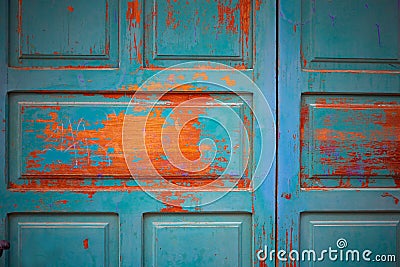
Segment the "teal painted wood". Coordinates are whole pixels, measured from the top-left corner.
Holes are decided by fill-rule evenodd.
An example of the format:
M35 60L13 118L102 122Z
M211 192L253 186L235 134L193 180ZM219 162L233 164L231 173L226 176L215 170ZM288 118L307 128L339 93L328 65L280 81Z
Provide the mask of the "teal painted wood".
M172 214L164 215L146 214L144 218L144 266L151 266L241 266L252 266L251 256L251 214L206 214L201 215L197 214Z
M374 14L368 18L382 18L385 22L387 18L382 9L387 9L389 13L394 12L398 22L397 1L365 1L361 7L357 7L361 1L335 1L304 1L291 2L281 1L279 8L279 86L278 95L279 111L278 116L279 132L278 151L277 236L278 248L286 251L308 249L338 249L336 241L342 238L346 239L349 249L364 249L368 246L378 254L383 253L399 255L398 246L398 232L381 221L395 221L399 211L398 200L400 196L393 187L398 180L395 174L390 172L391 164L389 159L381 160L383 155L375 154L369 155L374 162L369 166L379 166L379 170L372 172L368 179L383 186L371 191L367 182L368 162L363 163L364 169L351 168L350 173L331 175L346 164L359 163L368 156L368 149L378 148L380 143L396 132L396 126L390 130L385 125L387 118L373 115L382 114L385 104L396 105L398 94L400 90L400 79L396 65L391 66L389 62L373 61L371 57L390 57L377 47L375 42L368 42L377 32L367 27L369 23L364 16L367 3ZM316 266L378 266L378 263L328 261L326 257L324 262L311 262L279 261L278 266L293 266L297 265ZM396 37L384 44L390 47L397 47L398 33L398 24L394 23L386 28L386 34L395 33ZM347 42L329 41L325 37L333 32L341 38L345 38L352 32L362 40L350 38ZM310 63L310 57L318 57L317 52L324 57L334 57L328 61ZM392 157L399 144L395 141L391 149L378 150ZM323 178L329 178L340 188L319 188L327 182ZM317 173L326 176L313 179L314 184L302 183L302 177L308 179ZM329 154L329 147L334 147L337 140L342 150ZM364 42L361 48L344 47L349 43ZM365 103L377 102L376 111L368 110ZM328 14L336 16L335 27L343 28L343 32L333 27ZM321 132L321 129L335 129L338 135L331 135ZM326 138L326 146L315 141L318 136ZM364 140L360 135L348 136L345 132L352 132L366 134ZM305 107L312 109L316 112L313 117L308 116ZM319 41L317 48L311 50L311 40ZM370 144L370 148L351 145L363 143ZM320 34L311 39L310 24L314 27L313 34ZM328 164L326 160L337 161L337 165L333 167ZM354 174L355 178L346 184L348 176ZM381 266L397 266L392 261ZM348 61L340 58L349 55L353 58ZM383 242L377 233L389 239ZM362 119L351 124L349 120L358 118ZM382 180L378 175L391 174ZM337 21L342 16L347 17L346 21ZM373 140L374 130L379 138ZM370 226L366 226L370 221L375 227ZM372 9L376 4L380 4L376 9ZM362 22L363 27L355 27ZM310 151L301 154L301 150ZM392 114L397 114L395 107ZM319 8L311 8L316 4ZM304 173L311 174L308 178ZM308 15L315 19L311 21ZM375 122L377 126L370 126ZM361 181L356 179L362 177Z
M301 24L302 34L301 38L302 44L302 67L306 69L317 69L322 70L326 69L337 70L343 69L354 70L378 70L399 71L398 35L400 24L398 18L399 2L395 0L371 1L313 1L303 0L302 5L302 17Z
M6 152L5 148L6 140L6 114L7 88L7 32L2 26L3 30L0 30L0 87L1 85L0 94L0 143L5 145L0 149L0 157L5 158ZM5 181L6 171L6 163L3 159L0 162L0 180L2 184L0 187L0 232L1 240L7 239L8 235L6 225L7 221L6 216L7 216L4 209L5 196L5 189L3 185ZM8 16L7 11L8 6L6 1L0 1L0 25L6 25ZM3 251L3 255L0 259L0 266L6 266L6 262L7 252Z
M38 105L45 105L52 93L63 95L58 104L66 102L69 96L78 95L89 102L120 103L128 99L129 92L135 91L150 77L160 71L159 66L168 66L172 63L164 58L155 60L154 66L146 61L151 55L146 38L153 19L148 17L146 8L156 1L97 1L89 8L90 2L71 1L71 6L44 0L48 4L42 9L34 2L20 1L25 8L32 7L25 15L33 17L35 12L43 13L54 5L58 12L49 11L49 20L57 21L47 26L45 16L21 27L23 31L36 32L35 23L50 28L66 21L75 29L75 22L84 24L75 38L80 38L80 43L61 46L69 31L56 31L54 43L44 32L37 33L46 40L39 38L27 44L23 38L22 50L31 55L19 62L16 40L19 18L15 16L17 1L1 0L1 26L1 63L0 70L1 84L0 112L4 131L0 132L0 140L6 146L0 146L1 163L0 186L0 238L11 239L12 246L0 259L0 266L12 266L16 259L20 243L15 234L18 220L72 223L86 221L118 221L118 238L113 231L112 237L104 242L112 255L118 254L118 261L111 261L110 266L148 266L144 256L146 236L143 229L143 223L148 220L147 214L154 214L160 218L167 214L173 218L181 218L181 213L195 214L196 222L211 220L229 225L244 221L245 229L241 235L243 247L234 258L231 254L226 262L220 255L206 254L196 258L195 263L202 267L209 258L211 266L234 266L239 256L245 267L258 264L255 251L264 245L275 247L275 166L259 180L266 179L255 192L244 183L221 197L221 190L189 190L156 194L164 203L158 201L136 187L134 179L108 179L104 177L91 178L91 172L83 172L76 177L64 170L64 177L57 179L41 174L36 177L21 174L30 168L18 167L19 156L36 145L43 149L43 135L46 122L34 123L28 120L50 120L52 108L40 111L35 107L27 112L27 117L16 115L21 113L14 101L16 96L27 97L26 102L36 102L40 98L26 96L42 93L43 97ZM222 62L235 67L255 82L268 102L274 115L276 105L275 66L276 1L232 1L232 8L224 1L211 1L211 7L220 6L219 12L199 12L202 30L197 33L207 37L220 31L206 27L218 21L212 16L218 13L222 40L210 43L209 38L198 38L204 41L186 58L178 58L176 62L184 62L190 59ZM159 91L165 86L180 85L180 79L190 79L202 82L218 81L218 86L212 88L221 97L230 93L229 89L242 93L249 92L250 88L241 75L226 67L214 69L207 63L201 62L191 69L173 69L165 72L169 79L160 84L152 84L144 90ZM65 242L73 246L76 257L70 258L76 266L90 266L88 255L92 247L96 263L100 260L100 243L97 232L93 234L95 245L88 239L88 251L80 233L86 231L80 231ZM56 234L34 229L29 241L35 241L42 236L49 236L45 249L24 247L25 257L35 258L38 253L47 254L65 241L60 236L66 235L69 230L60 230ZM103 109L96 106L91 110L70 108L55 110L66 119L70 115L89 115L94 123L104 124L108 120L101 117ZM260 130L255 126L256 135L253 140L255 157L260 155L260 151L273 151L274 138L262 141L259 135ZM175 20L189 20L196 8L196 1L189 1L190 6L176 5ZM171 255L181 250L191 255L197 246L187 247L185 242L173 245L166 240L162 247L169 247ZM22 117L24 129L34 125L23 138L36 141L32 143L13 142L23 135L16 126ZM260 97L253 97L253 108L257 114L268 114ZM221 238L232 232L218 226L215 231L199 230L210 237L215 233ZM66 255L53 253L47 259L50 265L55 265ZM102 19L107 8L103 3L108 3L108 20L92 31L92 26ZM108 99L102 93L120 91L123 96L116 99ZM192 44L192 36L182 36L191 31L179 31L184 44ZM225 243L212 243L216 250L227 254ZM224 42L240 38L240 46L227 47ZM168 12L163 9L152 15L168 20ZM106 44L104 54L102 44L108 37L110 43L108 59ZM209 247L208 240L200 240L199 248ZM108 161L90 154L100 165ZM158 40L166 43L175 41L168 36ZM94 12L93 17L88 13L82 16L84 7ZM38 159L53 162L53 155ZM178 88L184 95L193 92ZM206 205L198 205L211 200L218 200ZM94 130L101 127L90 125L88 129ZM113 173L121 171L118 166L113 169ZM106 113L112 113L111 108L105 107ZM255 169L256 161L252 161L251 168ZM110 29L109 33L103 33L103 28ZM225 112L219 111L217 115L225 116ZM164 46L164 53L172 52ZM268 129L274 129L271 120ZM206 132L212 132L209 124ZM233 29L229 28L234 18ZM64 157L67 163L71 158ZM96 31L100 33L92 38ZM112 155L113 150L106 150Z
M10 1L10 49L14 52L10 54L10 66L15 67L35 68L52 67L65 67L69 68L78 67L102 67L115 68L119 66L118 53L119 44L118 25L119 2L116 0L104 1L71 1L67 2L41 1ZM93 10L88 17L87 10Z
M241 1L235 0L228 3L221 1L211 1L206 5L200 2L192 1L180 2L182 1L151 1L145 2L145 12L146 18L152 18L149 22L149 27L145 29L145 48L144 53L146 67L159 67L170 66L186 60L190 60L207 59L224 63L231 66L240 66L243 68L251 68L253 56L252 49L253 26L252 21L254 5L248 5L251 1ZM186 40L178 37L180 36L188 36ZM158 16L152 16L154 12L158 12ZM184 7L185 13L180 11Z
M301 186L305 188L345 188L349 187L372 188L382 187L395 188L399 186L399 142L398 138L400 114L399 109L399 96L380 96L372 95L368 96L358 95L348 96L326 95L305 95L302 99L302 124L301 129L303 133L300 140L301 144Z
M75 266L79 265L94 266L118 266L119 257L117 248L119 244L119 233L118 229L119 223L118 216L114 214L63 214L57 213L51 214L15 213L8 216L9 223L11 246L19 248L13 249L10 258L10 266Z
M360 266L361 261L364 266L396 266L397 256L395 245L398 241L399 229L399 213L379 213L375 214L359 212L357 213L304 213L301 218L301 232L300 241L303 247L317 253L304 256L318 262L317 266L336 266L339 264L342 266ZM322 250L327 250L326 255L322 256ZM331 248L331 252L329 255L329 248ZM362 239L362 242L357 241Z

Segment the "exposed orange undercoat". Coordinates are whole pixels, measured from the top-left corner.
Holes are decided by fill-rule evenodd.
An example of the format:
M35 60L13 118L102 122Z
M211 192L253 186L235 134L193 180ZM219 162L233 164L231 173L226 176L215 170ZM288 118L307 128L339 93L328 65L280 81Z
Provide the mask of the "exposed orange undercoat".
M169 27L175 29L180 25L180 21L175 18L174 15L174 8L172 4L171 5L171 0L167 0L167 16L166 23L167 27ZM176 2L176 0L173 1Z
M160 101L170 103L166 106L155 106L148 118L137 115L127 115L123 112L117 113L105 114L105 119L93 122L89 121L85 128L69 124L64 124L60 116L60 106L42 106L41 109L48 110L48 118L35 119L30 122L45 124L45 129L38 134L37 139L46 140L46 145L42 149L31 151L25 161L25 171L21 174L26 180L22 183L10 183L9 188L15 190L69 190L86 194L91 198L96 191L110 191L115 190L130 191L139 189L138 186L127 185L132 174L153 189L158 187L163 188L164 184L151 180L145 180L154 175L140 162L129 170L126 164L122 144L122 134L124 119L126 124L130 122L146 121L146 150L138 150L134 151L135 147L128 144L128 153L133 152L139 159L148 155L151 162L151 168L155 169L161 177L173 184L188 188L210 185L208 189L224 190L223 188L238 182L236 189L247 189L252 182L246 178L239 179L227 176L220 180L217 173L222 173L225 169L218 165L206 167L200 170L195 170L199 164L191 166L190 162L200 158L199 144L201 131L197 126L199 122L197 118L204 113L205 100L214 101L210 94L200 93L187 94L173 93L164 96ZM180 153L189 162L184 164L188 170L193 167L194 171L186 171L178 168L169 162L171 155L167 157L164 151L165 146L162 142L162 137L167 135L172 138L178 136L177 141L178 148L172 158L177 158L179 164ZM54 150L79 156L73 162L65 163L58 163L56 158L51 164L42 165L42 160L47 150ZM172 113L170 117L176 124L169 125L161 114L165 107L172 108L177 106L186 101L201 97L198 107L183 108L180 112ZM107 187L100 184L103 179L119 179L123 179L119 184ZM125 130L132 134L133 141L138 140L142 132L136 128ZM118 99L126 94L102 94L108 98ZM95 165L91 164L93 156L107 159ZM220 156L213 160L223 163L229 160ZM177 123L184 123L188 118L192 118L180 129L176 128ZM88 149L88 145L97 145L98 149ZM90 128L90 123L96 123L99 127ZM144 106L136 106L139 113ZM202 145L202 149L212 149L206 145ZM243 122L250 128L249 122ZM217 143L225 140L213 140ZM244 177L248 177L248 169ZM88 97L94 93L87 93ZM26 107L21 107L23 112ZM112 147L112 151L107 150Z
M382 197L389 197L393 198L394 202L396 205L399 204L399 198L398 198L387 192L383 194L382 193Z
M134 48L136 52L137 57L136 58L138 63L142 63L142 58L141 49L142 45L142 41L141 39L138 45L137 41L136 34L134 34Z
M236 6L234 7L225 3L221 1L218 1L218 23L220 27L223 26L225 27L227 32L231 32L236 33L238 32L238 25L235 16L235 12L239 11L240 15L239 21L240 25L240 28L244 35L244 39L242 39L242 45L247 45L249 40L249 35L251 27L251 10L252 4L250 0L239 0Z
M83 242L83 246L86 251L89 247L89 243L88 239L84 239Z
M256 0L256 10L259 11L263 2L262 0Z
M66 174L71 175L77 175L89 177L97 177L98 175L123 176L129 176L129 172L126 166L123 154L121 133L124 119L124 113L114 114L108 114L106 119L102 121L103 127L95 130L80 129L78 130L71 125L63 125L56 112L48 113L51 117L44 132L45 137L39 136L37 138L45 138L49 141L44 150L37 150L30 153L26 163L28 168L24 175L41 175L62 176ZM47 150L69 151L78 153L79 155L83 155L87 154L85 158L81 157L73 163L67 164L54 163L43 166L47 171L43 173L33 170L31 166L37 166L40 162L40 157L45 154ZM110 158L112 165L108 161L101 162L96 166L91 165L91 158L95 155L104 158ZM98 151L88 150L88 146L94 144L98 145ZM109 147L114 149L114 153L106 152Z
M352 111L347 118L342 118L342 122L349 124L361 121L371 124L379 125L381 127L371 129L369 128L360 128L360 131L341 131L332 129L333 124L329 115L323 118L324 124L327 128L310 129L308 105L302 107L301 147L304 147L305 138L312 136L312 146L318 143L318 147L314 147L320 154L320 163L329 169L329 176L338 179L338 187L348 188L353 187L351 179L362 176L360 188L366 188L371 187L376 181L375 177L380 176L382 172L391 176L396 187L400 187L400 136L397 134L400 130L400 111L399 104L395 102L378 102L362 104L360 103L355 103L353 98L350 97L346 98L328 98L330 103L324 98L317 99L315 108L322 108L326 109L337 110L343 114L347 110ZM304 172L304 166L302 166L302 179L310 178ZM313 177L313 179L323 186L323 179L318 179ZM339 151L337 155L331 156L335 151Z
M18 23L17 30L18 34L22 34L22 0L18 0L18 16L17 14Z
M141 11L142 13L141 7L138 0L135 0L128 2L128 7L126 13L126 19L128 22L130 27L137 27L140 25L141 19Z
M231 6L232 5L227 5L219 0L218 5L218 23L221 27L221 25L225 25L226 31L229 32L237 33L238 31L238 26L235 22L235 18L234 13L237 9L236 8Z
M206 73L204 72L197 72L193 74L193 80L201 79L204 80L208 80L208 77Z
M300 57L303 64L302 68L303 67L305 68L307 67L307 63L308 63L303 51L303 47L304 46L300 45Z
M221 80L225 81L228 86L234 86L236 85L236 81L232 79L228 76L224 76L226 77L221 78Z
M109 7L108 0L106 0L106 17L105 18L107 23L108 23L109 13Z
M162 212L189 212L187 211L189 210L184 208L185 202L187 201L192 204L197 203L200 201L193 193L189 193L176 191L174 192L169 191L167 192L161 192L157 194L157 198L163 202L166 206L159 211Z

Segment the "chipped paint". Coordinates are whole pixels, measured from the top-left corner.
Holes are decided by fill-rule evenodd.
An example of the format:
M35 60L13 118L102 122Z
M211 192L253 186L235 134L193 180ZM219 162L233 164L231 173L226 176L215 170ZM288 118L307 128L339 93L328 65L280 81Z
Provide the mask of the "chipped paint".
M381 196L385 198L388 197L392 198L395 204L398 205L399 203L399 198L398 198L391 194L387 192L386 192L381 195Z
M174 7L171 3L171 0L167 0L167 16L166 23L167 27L169 27L173 29L175 29L180 25L180 21L175 18L175 12ZM173 1L176 2L176 0Z
M63 204L64 205L68 203L68 200L59 200L54 203L57 205L59 205Z
M225 81L228 86L234 86L236 85L236 81L232 79L228 76L224 76L226 77L221 78L221 80Z
M142 11L141 6L139 3L139 0L134 0L127 3L126 19L128 22L129 27L137 27L140 25L141 19L141 15Z
M400 106L397 101L374 100L376 98L348 97L316 97L315 102L302 106L301 135L302 159L302 180L311 183L306 187L334 187L347 188L358 187L362 188L377 187L398 187L400 174L400 159L399 136ZM309 168L309 164L313 164L312 173ZM309 154L314 161L309 163Z
M89 241L87 238L83 240L83 246L86 251L89 247Z
M247 168L239 181L236 173L224 173L222 181L220 179L232 155L239 155L241 145L239 137L233 132L230 137L237 138L235 146L231 146L228 135L214 133L215 122L201 119L210 112L223 112L227 108L235 108L235 101L241 101L240 97L230 94L186 93L170 93L162 97L152 109L154 94L148 93L136 99L138 105L133 106L134 114L125 113L130 96L126 93L103 94L87 93L83 95L51 95L50 98L55 100L38 105L26 104L21 105L20 110L23 120L22 124L23 142L31 142L31 146L22 145L22 176L26 180L8 183L11 190L71 190L84 193L91 197L98 190L137 190L138 186L128 180L133 174L136 179L144 179L149 186L154 186L155 181L148 178L165 178L170 183L183 187L190 188L209 185L217 190L236 183L236 189L245 189L251 187L250 174ZM139 122L145 122L145 150L135 145L142 137L142 133L137 127L124 129L130 133L129 138L134 142L124 144L135 156L128 170L122 139L124 125L135 125ZM250 131L252 123L249 118L252 114L248 110L238 111L243 117L243 123ZM87 99L100 98L102 104L94 106ZM212 138L216 146L200 142L206 138ZM233 102L233 106L229 107L223 102L215 102L215 97L221 101ZM117 179L109 187L102 185L111 179ZM142 159L149 157L151 166L147 167ZM153 169L159 174L154 177ZM214 159L212 156L214 149L216 154ZM74 102L68 102L73 96ZM158 185L163 186L159 180Z
M218 23L220 27L224 26L227 32L238 33L238 24L237 20L239 20L240 28L243 32L245 40L244 44L248 44L250 30L251 16L251 9L252 5L250 0L239 0L236 5L237 6L232 7L231 2L227 5L224 1L218 1ZM239 10L239 18L234 17Z

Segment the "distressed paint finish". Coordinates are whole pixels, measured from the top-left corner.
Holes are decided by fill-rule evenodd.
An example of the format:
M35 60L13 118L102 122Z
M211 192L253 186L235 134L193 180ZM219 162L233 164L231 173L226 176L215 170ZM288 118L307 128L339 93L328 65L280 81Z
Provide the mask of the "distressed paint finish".
M186 0L168 0L166 1L153 1L145 2L145 14L149 22L145 29L145 67L152 68L169 66L189 60L210 60L219 62L242 69L252 68L253 62L253 29L254 5L253 1L245 0L222 1L218 0L207 1L207 6L200 1Z
M212 121L196 120L187 124L179 144L188 159L198 159L201 146L197 142L206 138L215 138L217 150L220 154L208 169L203 170L203 176L163 169L165 160L159 157L159 144L149 142L147 146L156 151L152 157L169 180L148 179L146 187L139 186L124 166L121 154L121 141L118 137L125 108L133 93L142 90L151 94L180 86L177 90L182 98L174 97L163 99L170 107L194 98L194 93L207 98L213 98L211 107L192 109L199 115L226 115L225 109L229 107L242 118L250 134L255 156L261 149L261 141L253 128L251 111L229 89L251 96L240 80L240 75L229 68L209 66L208 60L222 62L241 70L258 85L274 112L276 103L275 78L275 41L276 1L249 0L219 1L188 1L179 7L174 0L169 2L134 0L48 2L43 8L37 1L0 0L0 22L7 26L0 29L0 80L1 88L0 107L1 123L0 141L5 145L0 147L0 181L0 237L14 240L12 246L0 259L0 266L14 265L17 260L25 262L29 256L41 266L39 254L52 255L46 258L49 264L75 259L74 265L101 266L105 250L109 249L110 266L143 266L144 240L149 240L149 234L143 232L143 223L150 213L172 221L181 219L181 214L195 215L197 222L213 221L215 228L200 230L200 234L225 236L232 229L221 225L236 225L245 218L246 228L240 241L247 246L234 255L228 255L221 240L209 245L210 239L200 240L197 246L191 238L183 239L179 245L166 240L173 252L180 248L184 254L212 245L223 254L198 254L194 264L208 266L207 259L216 265L234 266L240 256L244 266L259 265L254 252L264 245L275 247L275 172L271 171L257 191L251 189L251 174L255 163L251 162L243 177L227 177L214 182L225 168L229 150L236 151L223 137L224 131L215 131L216 125ZM179 59L153 59L154 43L145 38L152 38L155 18L161 18L157 32L168 30L172 37L175 23L182 21L175 30L180 32L180 43L193 44L194 29L200 42ZM67 225L67 229L32 230L31 241L43 240L45 236L53 236L42 246L29 247L16 236L18 224L22 219L34 224ZM189 60L203 60L189 69L171 69L167 81L140 86L150 77L165 67ZM85 234L85 227L74 227L85 219L96 225L103 222L113 229L108 239L102 240L104 233ZM155 117L148 123L159 134L165 120L169 130L173 129L158 106L154 112ZM197 82L216 83L220 85L207 89L179 84L190 79ZM19 97L29 97L26 109L15 108L12 102ZM33 52L33 58L19 59L20 46ZM63 239L68 246L62 253L53 252L61 248L56 243ZM180 185L182 190L173 191L165 190L169 183ZM54 27L53 31L40 32L40 23ZM233 143L238 143L242 133L233 133ZM69 44L64 42L70 33L77 37ZM184 19L189 23L189 30L180 30ZM263 110L256 98L252 108ZM35 38L26 42L27 32L32 32ZM41 18L32 21L32 25L27 24L28 16ZM82 106L65 104L84 101L88 102ZM59 131L65 126L70 135L64 135ZM19 256L18 247L22 247L26 256ZM221 100L228 105L217 106L215 100ZM154 3L160 3L167 9L155 8ZM154 192L155 200L142 189ZM167 11L169 3L174 10L173 14ZM218 36L218 40L210 41L210 35ZM179 41L168 37L159 41ZM109 107L98 102L113 103ZM66 258L66 254L79 256ZM178 55L181 46L174 50ZM61 24L70 29L64 31ZM217 201L208 203L209 198Z
M51 94L46 97L36 94L16 94L10 96L11 104L10 113L21 120L11 124L11 164L20 168L20 173L11 170L11 188L21 188L52 189L59 190L60 184L67 183L76 190L86 185L78 179L93 178L101 185L101 179L130 179L131 173L135 179L162 178L183 186L200 186L220 178L234 181L249 179L248 168L242 174L240 166L247 164L249 155L248 146L243 141L242 134L251 134L252 125L251 112L249 108L237 94L186 93L172 93L164 95L157 101L157 94L147 93L136 97L129 104L132 94L107 94L95 96L72 94ZM238 165L236 172L224 173L229 161ZM137 144L143 133L137 126L144 124L144 147ZM237 123L237 118L244 121L248 133L242 133L241 128ZM238 187L248 188L249 182L239 182ZM128 137L122 142L122 131L127 132ZM143 159L147 157L151 160L149 167ZM220 187L228 186L222 181L218 183ZM42 179L56 179L49 183ZM157 177L150 169L156 169ZM206 138L213 142L203 142ZM130 171L125 161L129 161ZM235 111L230 114L227 109ZM218 118L219 122L211 119Z
M247 213L241 214L232 214L229 213L221 215L211 214L203 215L193 214L165 215L149 214L144 217L144 230L146 238L144 241L144 266L183 266L224 266L228 267L235 266L252 266L250 259L251 237L251 215ZM183 251L177 248L188 245L186 244L196 244ZM202 261L197 260L202 257Z
M302 187L308 188L341 187L351 188L356 187L398 187L400 176L400 142L399 138L400 126L400 109L398 97L372 96L348 96L344 97L334 96L314 96L304 95L302 103L302 121L300 133L301 137L301 171Z
M54 253L58 254L57 259L52 261L55 265L62 266L74 266L77 262L85 263L89 266L118 266L118 253L111 246L118 246L118 218L115 214L91 215L86 215L78 214L70 215L57 213L53 214L20 214L12 214L8 217L11 226L10 233L11 246L19 246L19 249L13 251L15 254L10 257L10 266L46 266ZM52 244L48 247L45 243ZM46 236L46 240L43 240L43 236ZM58 242L61 238L64 242Z
M339 238L346 238L349 249L363 249L368 245L378 253L394 253L398 255L398 233L395 229L399 210L397 185L398 129L398 95L400 91L400 77L398 73L398 1L351 1L337 0L327 1L300 0L296 1L281 1L279 9L279 48L278 108L279 138L278 142L277 249L290 250L337 248L336 243ZM364 262L301 262L290 260L278 262L277 266L363 266L369 264ZM385 38L385 49L379 46L376 23L385 25L385 33L380 27L381 41ZM386 266L395 266L394 262Z

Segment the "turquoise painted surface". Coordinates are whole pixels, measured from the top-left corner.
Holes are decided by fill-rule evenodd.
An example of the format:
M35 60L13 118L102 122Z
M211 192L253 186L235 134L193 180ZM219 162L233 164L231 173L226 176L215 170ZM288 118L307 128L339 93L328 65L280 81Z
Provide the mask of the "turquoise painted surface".
M1 1L0 60L0 114L1 118L0 151L0 239L10 239L12 246L0 259L0 266L13 266L19 259L19 247L23 248L21 259L24 264L42 263L40 255L52 255L45 259L51 267L63 261L74 266L98 266L105 262L101 251L108 250L109 266L153 266L144 259L146 240L150 240L143 228L147 213L174 221L182 218L181 213L187 213L196 217L195 222L213 221L217 223L214 230L200 228L195 235L218 236L213 239L185 239L185 231L177 233L182 237L177 244L170 243L167 231L162 246L169 249L169 262L173 264L175 254L182 248L189 255L211 245L219 255L198 253L191 261L191 266L224 266L235 266L239 257L244 266L259 264L254 252L265 244L271 247L275 246L275 171L259 174L259 180L267 179L253 193L247 180L226 194L221 186L202 191L195 188L182 191L157 191L165 182L149 182L148 188L156 192L152 197L141 189L120 164L107 169L108 155L115 155L119 150L113 142L105 151L95 144L100 139L119 134L120 121L116 119L123 109L119 106L150 77L159 72L162 67L195 59L202 61L188 69L166 71L166 82L149 84L142 91L155 92L181 84L181 79L220 84L199 93L215 93L218 99L231 94L230 90L251 95L249 79L245 83L242 75L228 68L213 69L206 61L215 61L236 67L256 83L267 100L274 115L276 106L275 67L276 1L210 1L209 12L195 12L199 4L195 1L188 1L189 5L174 5L175 22L199 18L198 45L192 50L186 49L184 57L180 57L181 47L176 45L176 59L153 59L154 46L146 37L164 43L163 52L170 54L167 43L192 44L197 21L193 20L187 30L178 29L180 40L172 39L173 29L167 28L168 4L160 1L71 1L67 4L49 1ZM84 125L78 123L83 115L92 123L84 124L87 131L81 140L64 139L65 148L77 152L79 160L90 158L92 169L74 168L74 153L63 153L60 160L70 168L51 169L36 165L26 166L28 154L35 146L46 151L38 160L60 166L56 159L61 153L46 149L56 145L55 137L43 136L44 132L52 130L49 121L55 113L61 116L59 122L70 124L75 139ZM113 227L108 239L94 230L62 228L53 229L25 228L28 243L43 239L47 241L43 247L31 247L17 237L18 222L38 224L49 223L67 225L110 222ZM212 241L230 236L231 228L221 227L225 225L237 225L243 222L245 226L240 241L244 247L234 257L228 253L226 244ZM198 137L223 139L227 133L213 121L200 118L198 127L203 134ZM273 149L273 139L264 144L260 137L261 125L253 124L255 136L251 136L255 158L260 159L261 153ZM253 97L252 107L259 115L268 113L260 97ZM211 115L224 117L229 126L230 120L224 111L207 108L205 112ZM35 105L46 106L51 99L59 106L66 102L71 103L58 109L49 108L42 110ZM166 36L154 38L153 21L159 21L157 32L169 31ZM24 110L15 103L18 98L34 106ZM87 108L73 106L83 100L96 104ZM241 117L251 114L233 106L234 111ZM149 14L150 8L159 2L163 8ZM69 247L60 253L52 253L65 243ZM180 86L177 91L186 94L194 91ZM106 99L105 94L121 94L120 98ZM223 147L234 147L227 140L218 144ZM224 99L226 103L235 104L237 99ZM219 39L211 42L209 36L217 34ZM217 165L223 169L227 164L220 160ZM242 133L233 134L234 144ZM257 162L252 160L250 166L253 171ZM100 102L111 103L116 106L103 106ZM196 184L185 177L185 184ZM107 132L100 130L110 122ZM201 240L199 244L192 246L193 240ZM55 100L50 95L64 96ZM135 157L134 161L139 162L142 157ZM34 175L30 170L40 171ZM29 55L20 57L21 52ZM267 129L274 129L272 123ZM96 154L99 149L105 153Z
M251 214L231 214L215 214L199 215L194 214L186 215L182 214L172 215L162 215L146 214L144 218L144 231L145 235L144 246L144 266L251 266Z
M118 221L118 216L114 214L67 214L55 213L50 215L41 213L33 214L16 213L9 215L10 238L12 247L18 247L18 249L13 249L10 256L10 266L75 266L79 265L92 266L118 266L118 250L114 248L118 246L119 242Z
M374 96L353 95L348 97L331 95L323 96L303 96L302 103L302 128L303 134L301 138L302 149L301 153L302 173L302 187L362 187L366 188L375 187L397 187L399 183L398 149L399 143L398 137L400 116L397 96L380 96L378 99Z
M301 38L302 50L302 67L306 69L316 69L320 70L329 69L338 70L342 69L357 70L361 69L399 71L399 40L398 36L399 30L399 2L394 0L347 1L343 0L329 1L316 1L302 0L302 17L301 24L302 34Z
M84 68L93 67L103 67L114 68L119 66L119 50L118 22L119 2L115 0L91 1L76 1L60 2L39 0L41 1L10 1L10 22L9 26L10 34L9 44L10 52L10 66L17 67L39 68L48 67L65 67L69 68L78 67ZM88 10L92 10L88 16Z
M349 249L364 249L369 246L377 254L399 254L397 231L383 221L396 221L399 205L397 188L398 175L390 170L398 163L390 161L396 157L398 120L396 106L400 89L400 77L398 71L398 64L386 59L392 57L398 47L398 1L305 1L281 2L279 13L279 44L280 58L278 84L279 118L277 215L278 249L300 251L315 248L319 251L323 249L337 249L336 243L339 238L346 238ZM326 258L324 262L279 261L278 266L355 266L397 266L392 262L381 263L373 262L335 262ZM384 34L395 38L384 37L386 50L380 50L375 19L387 25ZM390 149L379 145L386 140L392 142ZM394 118L392 127L387 127L388 117ZM333 25L329 14L336 17ZM318 56L323 58L318 61L311 61ZM368 174L368 168L376 169ZM348 173L342 171L348 167Z

